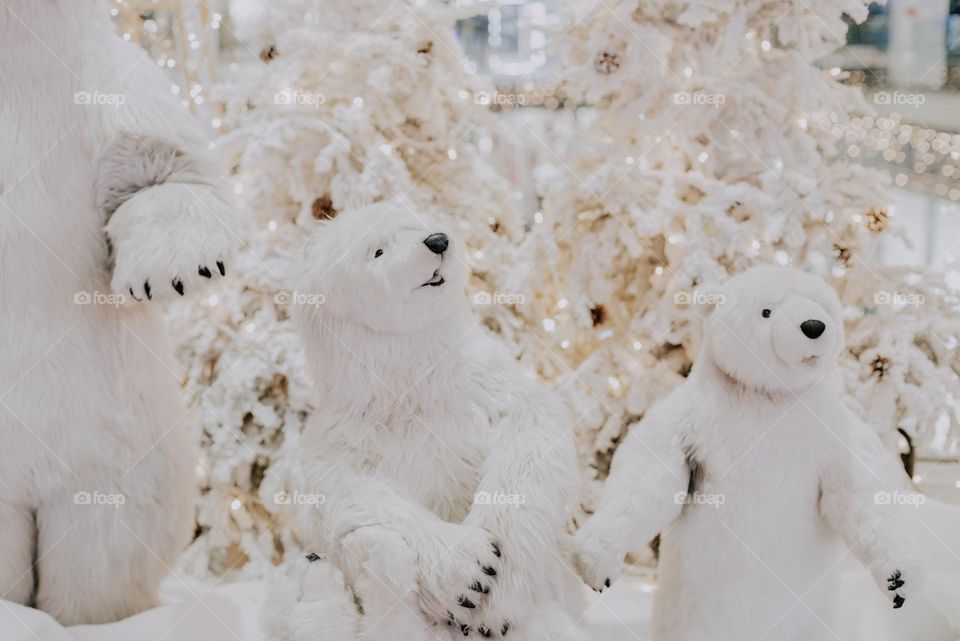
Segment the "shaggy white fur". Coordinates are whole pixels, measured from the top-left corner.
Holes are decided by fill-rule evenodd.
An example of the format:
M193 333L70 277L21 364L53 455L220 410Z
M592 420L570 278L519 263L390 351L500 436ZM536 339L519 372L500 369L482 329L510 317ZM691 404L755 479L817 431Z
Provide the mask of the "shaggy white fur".
M661 534L658 589L655 597L654 638L661 641L703 641L717 639L813 640L834 638L831 605L837 595L830 570L846 552L837 534L871 571L879 588L896 608L914 597L921 577L915 547L892 513L877 500L876 492L897 491L902 484L857 455L860 432L841 401L835 363L844 342L840 304L834 291L815 276L786 268L754 268L729 280L717 293L723 299L705 321L705 344L688 379L635 426L615 456L601 504L573 541L578 569L587 583L600 591L619 575L625 552Z
M156 586L189 538L191 529L194 457L186 437L187 422L159 308L142 300L175 296L220 273L229 238L224 221L229 211L202 133L170 92L170 82L143 51L115 36L105 3L94 0L6 0L0 7L0 77L4 78L0 115L0 324L3 328L3 356L0 367L0 597L38 606L66 624L114 621L154 605Z
M575 573L565 562L559 546L577 481L571 420L561 402L523 374L516 362L473 320L464 292L467 269L457 254L462 248L433 221L398 205L379 204L343 214L317 231L312 240L296 300L322 302L297 306L294 313L304 336L322 408L311 419L304 436L304 456L317 506L305 509L303 521L312 542L342 570L362 612L356 623L363 638L434 639L447 634L543 641L578 638L572 615L577 612L580 586ZM326 616L331 604L318 601L318 616ZM290 633L284 639L307 639Z

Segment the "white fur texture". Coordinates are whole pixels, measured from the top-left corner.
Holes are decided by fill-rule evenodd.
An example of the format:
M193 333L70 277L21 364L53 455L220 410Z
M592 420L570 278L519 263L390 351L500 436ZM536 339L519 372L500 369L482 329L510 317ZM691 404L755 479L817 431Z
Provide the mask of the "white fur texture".
M324 497L321 505L303 510L303 521L313 543L341 567L363 610L362 638L462 638L463 634L541 641L577 638L578 580L565 562L559 544L576 486L575 456L570 418L562 404L529 378L472 318L463 290L467 273L456 238L441 256L430 251L423 240L445 228L398 205L380 204L345 213L315 232L296 297L323 304L298 306L294 312L303 333L322 409L313 416L304 435L304 455L311 482L306 491ZM423 285L440 274L444 285Z
M729 280L719 292L725 299L706 319L705 344L689 378L635 426L615 456L600 507L575 538L576 563L585 581L599 591L618 577L626 550L645 544L660 532L659 580L654 612L655 641L703 641L719 639L811 640L835 638L832 605L837 595L830 571L847 552L840 540L870 569L884 599L904 598L908 609L921 580L916 548L891 511L876 503L876 492L896 491L903 483L875 466L877 458L858 456L859 427L843 406L833 366L844 343L840 306L834 291L814 276L783 268L755 268ZM821 320L827 327L817 339L808 338L799 327L806 320ZM889 581L898 572L903 585ZM693 496L684 495L694 485Z
M116 37L104 3L93 0L6 0L0 8L0 74L4 83L0 114L0 324L3 328L0 395L0 596L44 609L65 624L108 622L154 606L157 585L191 535L194 459L186 434L187 423L159 307L130 300L130 290L143 298L146 279L154 284L153 298L175 295L174 279L181 278L188 289L196 282L200 264L221 256L224 246L221 219L227 208L208 159L203 135L171 95L170 82L142 50ZM182 182L145 150L162 144L194 171L180 171L194 182ZM108 210L97 189L123 194ZM139 154L124 139L141 141Z

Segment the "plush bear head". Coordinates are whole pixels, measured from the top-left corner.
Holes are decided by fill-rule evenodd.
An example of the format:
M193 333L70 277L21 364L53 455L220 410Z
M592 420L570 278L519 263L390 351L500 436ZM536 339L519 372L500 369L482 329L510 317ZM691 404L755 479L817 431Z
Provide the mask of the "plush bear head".
M341 320L362 325L377 332L392 334L410 333L425 329L465 307L464 289L468 273L456 240L448 234L449 227L400 203L378 203L342 213L315 230L306 250L306 272L302 278L298 294L320 302L317 306L320 314L337 316Z
M706 352L720 369L742 384L767 391L800 390L820 379L833 367L844 345L844 333L840 303L836 292L819 277L793 269L780 267L765 266L752 268L726 281L719 290L715 299L721 301L710 312L705 325Z

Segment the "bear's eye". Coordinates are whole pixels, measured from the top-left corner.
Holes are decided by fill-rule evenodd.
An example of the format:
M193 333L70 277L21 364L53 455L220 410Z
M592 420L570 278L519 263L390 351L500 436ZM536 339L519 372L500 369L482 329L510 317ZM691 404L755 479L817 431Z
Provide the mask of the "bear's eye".
M763 309L762 312L762 317L764 318L768 318L772 315L770 314L772 313L770 309Z
M377 249L375 252L374 257L377 258L381 257L383 254L384 253L382 249Z

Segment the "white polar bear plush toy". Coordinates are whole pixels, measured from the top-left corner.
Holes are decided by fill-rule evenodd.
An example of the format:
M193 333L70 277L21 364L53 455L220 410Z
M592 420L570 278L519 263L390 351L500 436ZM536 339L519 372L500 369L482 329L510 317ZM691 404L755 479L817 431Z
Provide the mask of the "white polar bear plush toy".
M473 318L464 290L468 270L459 255L463 248L436 222L399 204L380 203L344 213L314 232L296 299L323 303L297 305L293 312L302 332L318 393L318 410L305 428L303 454L310 486L290 489L320 497L302 512L311 543L341 570L363 616L341 625L351 633L319 637L303 600L287 599L287 607L267 613L268 627L277 638L308 640L364 638L413 640L471 636L541 641L579 638L571 614L577 611L581 585L575 571L564 561L560 543L577 486L572 422L562 402L535 383ZM324 590L297 588L296 593L326 594L314 600L315 622L343 609ZM320 576L330 571L317 561Z
M830 571L847 552L842 540L870 570L884 597L897 609L914 594L920 579L915 549L909 536L876 497L889 487L857 453L855 426L844 405L836 362L844 343L841 306L835 292L816 276L785 268L756 267L724 283L705 323L704 345L687 380L650 410L617 450L599 508L574 538L575 560L584 581L601 591L619 576L625 553L660 535L658 584L653 615L653 638L657 641L707 641L749 639L809 641L834 638L832 604L838 597Z
M0 398L0 597L46 610L64 624L107 622L128 616L156 604L156 587L191 535L195 461L186 432L188 423L158 301L192 292L198 284L224 274L230 210L200 128L170 92L171 84L145 51L115 36L107 4L94 0L5 0L0 8L0 75L3 79L0 132Z

